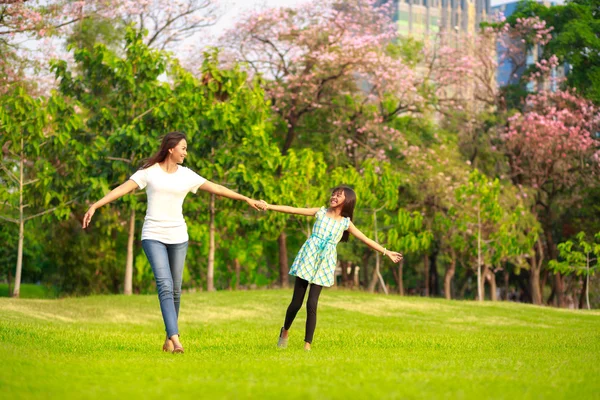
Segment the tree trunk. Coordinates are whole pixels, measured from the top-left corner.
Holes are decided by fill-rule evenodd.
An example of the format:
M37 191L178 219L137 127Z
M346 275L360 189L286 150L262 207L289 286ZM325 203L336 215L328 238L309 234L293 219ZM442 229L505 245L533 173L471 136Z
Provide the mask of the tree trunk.
M530 288L532 296L532 304L538 305L542 305L542 295L540 291L540 271L536 268L532 268L530 271Z
M401 259L401 260L398 265L398 269L397 280L399 293L400 297L405 295L403 284L403 269L404 259Z
M508 271L506 264L504 268L503 268L504 288L504 296L502 300L508 300L508 295L509 285L510 275Z
M425 280L424 278L425 284L425 288L424 286L425 292L425 296L428 297L430 292L429 289L429 270L430 272L429 263L429 255L425 253L424 258L424 266Z
M341 261L341 273L342 287L347 287L348 279L348 267L350 263L350 262Z
M497 289L496 278L495 274L490 268L486 268L485 271L485 279L489 282L490 288L490 295L491 301L497 301Z
M235 275L235 279L234 290L239 290L240 279L241 271L241 266L240 262L238 258L235 258L234 261Z
M368 286L370 274L369 276L369 260L370 256L369 252L365 252L363 255L362 259L363 265L362 267L363 271L363 277L362 284ZM360 282L360 277L359 280Z
M280 280L280 284L282 288L289 288L289 276L288 278L289 270L288 264L287 245L287 237L285 232L281 232L278 238L279 252L279 264Z
M215 195L211 193L210 197L209 210L209 252L208 256L207 279L207 289L209 292L215 290L214 285L214 268L215 246Z
M530 279L529 281L532 300L532 304L538 305L542 305L543 300L542 297L542 291L543 287L540 281L540 273L543 260L543 249L541 239L538 238L537 244L537 248L534 252L530 262Z
M456 256L454 251L452 251L451 254L451 260L450 265L446 271L445 273L444 280L444 287L445 297L448 301L452 299L451 292L451 282L453 277L455 273L456 265Z
M437 261L438 251L435 247L430 257L430 293L434 296L439 296L439 275L437 269Z
M549 271L550 270L546 269L543 271L543 275L541 275L540 282L540 289L539 287L540 293L544 294L543 293L544 289L548 280Z
M124 288L124 295L132 295L132 286L133 264L134 243L135 231L135 215L136 213L134 208L132 208L130 216L128 241L127 252L126 267L125 271Z
M563 308L565 305L565 289L564 285L565 283L562 275L559 271L558 273L554 274L554 293L556 297L556 304L559 308Z
M589 267L590 261L589 254L588 252L586 263L586 272L585 285L585 291L586 299L587 309L590 310L589 293L589 280L590 274Z
M548 214L547 221L544 225L544 231L546 240L548 255L550 260L557 260L557 256L552 234L550 223L552 216ZM565 304L564 293L564 281L561 273L556 273L554 276L554 289L553 291L557 301L557 305L559 308L563 308Z
M21 138L21 150L19 167L20 171L19 182L19 230L18 249L17 260L14 289L11 297L20 297L20 290L22 270L23 253L24 231L24 217L23 213L24 207L23 201L24 179L24 141L22 136Z
M375 270L373 271L373 275L369 284L369 293L375 292L375 287L381 276L379 272L379 254L378 250L375 254ZM378 242L377 233L377 211L373 211L373 229L375 242ZM385 287L384 290L385 292Z
M478 205L477 216L478 214L478 241L477 245L478 247L477 251L478 255L477 268L477 291L478 295L477 296L479 301L483 301L484 295L484 291L481 270L482 263L481 258L481 222L480 209L480 205Z

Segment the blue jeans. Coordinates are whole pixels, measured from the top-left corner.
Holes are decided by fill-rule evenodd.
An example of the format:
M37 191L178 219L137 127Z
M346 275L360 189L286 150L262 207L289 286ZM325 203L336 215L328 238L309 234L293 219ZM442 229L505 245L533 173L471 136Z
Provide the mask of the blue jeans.
M167 338L179 334L177 321L179 312L181 292L183 268L187 250L188 242L176 244L164 244L158 240L142 240L142 246L152 268L155 278L157 287L161 310L167 333Z

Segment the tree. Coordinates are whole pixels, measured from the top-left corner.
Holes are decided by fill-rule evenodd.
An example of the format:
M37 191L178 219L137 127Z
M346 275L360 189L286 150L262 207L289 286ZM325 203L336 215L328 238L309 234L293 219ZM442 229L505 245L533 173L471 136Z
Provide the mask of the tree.
M573 192L587 182L593 182L597 180L598 155L597 150L600 143L593 134L599 130L600 119L594 105L571 91L542 92L528 96L524 113L515 113L508 121L508 125L502 137L505 152L508 158L511 177L515 185L527 185L533 189L535 202L533 212L541 223L547 256L547 260L557 260L557 254L552 230L556 215L560 212L559 205L565 206L574 201ZM563 286L561 276L559 272L555 276L555 290L560 307L563 303Z
M167 63L166 55L143 44L143 35L129 27L126 36L126 47L124 57L120 58L103 45L97 45L91 50L78 48L75 52L75 59L79 66L81 73L76 75L70 70L65 61L55 61L53 65L61 93L77 101L89 116L86 120L86 130L79 138L80 142L87 144L81 158L82 165L87 166L91 190L86 195L98 197L99 191L108 192L108 185L125 181L141 163L142 157L154 151L154 144L164 132L165 126L160 117L154 119L152 112L173 99L168 84L158 80L159 76L165 72ZM124 294L132 294L135 224L137 200L135 196L129 196L129 232L124 290Z
M264 86L278 118L275 131L280 145L281 154L285 156L298 141L300 133L304 141L310 141L315 136L306 128L308 116L320 115L321 111L335 116L326 125L334 127L337 122L340 128L334 131L335 144L343 150L347 146L371 149L377 154L388 148L399 133L382 124L383 120L405 112L416 111L421 100L413 81L416 75L411 67L384 50L395 36L395 30L387 6L376 6L375 1L354 0L349 2L331 1L310 3L296 9L284 8L257 13L240 22L235 29L224 36L223 42L233 60L246 63L253 72L264 77ZM286 248L285 231L278 238L280 250ZM280 265L288 265L285 252L280 251ZM334 110L343 115L336 118ZM376 142L377 149L373 148L372 142ZM319 129L325 133L329 129Z
M564 4L548 6L534 1L526 1L520 4L516 11L506 20L511 24L527 18L537 18L546 25L552 27L551 38L543 47L542 58L549 59L554 55L558 64L568 63L569 67L565 82L568 87L576 88L578 93L592 101L597 105L600 104L600 42L598 34L600 27L600 18L597 1L593 0L572 0Z
M486 253L490 252L489 246L490 238L493 233L495 225L501 218L502 210L499 204L498 199L500 191L500 184L497 179L490 182L485 175L481 174L477 169L470 173L468 184L457 189L456 193L457 199L463 207L459 212L464 214L464 218L461 222L461 228L471 236L476 243L476 248L478 291L478 300L482 302L484 298L483 281L486 273L482 273L482 268L489 265L489 260L484 259Z
M579 304L579 308L583 308L583 298L585 294L587 308L590 309L589 294L589 279L598 269L598 256L600 256L600 244L597 243L600 238L600 232L595 235L595 241L588 241L585 232L581 232L576 235L576 242L569 240L565 242L558 244L558 248L562 261L551 260L549 264L550 268L564 275L575 273L578 276L584 277Z
M25 223L32 219L50 214L63 218L69 214L69 204L73 203L72 194L72 183L77 181L79 173L72 162L75 158L72 151L81 150L71 138L71 134L78 128L80 121L72 107L56 94L50 98L31 98L22 87L16 87L13 91L2 96L2 108L0 108L0 128L4 133L0 138L3 154L3 158L0 166L4 174L0 191L2 203L0 219L19 225L17 259L13 296L19 298L22 269ZM56 175L62 176L72 174L69 180L56 179Z
M400 208L396 216L389 221L393 227L389 231L387 237L389 246L405 254L421 254L430 249L433 241L433 233L425 228L424 223L424 219L421 213L414 211L410 214L406 209ZM397 272L394 270L394 275L397 281L399 294L404 296L403 273L403 269L404 259L399 262Z
M260 86L256 80L249 81L246 73L237 66L223 68L218 62L218 52L205 53L200 80L182 68L176 67L173 72L173 91L176 99L168 108L170 124L189 132L189 141L193 143L194 153L189 156L188 164L201 175L226 186L231 186L247 195L265 194L268 190L264 180L273 175L272 166L281 155L268 136L270 109ZM207 287L209 291L214 289L216 237L227 238L231 241L240 233L236 225L250 225L243 220L249 219L245 206L238 202L224 201L221 207L221 217L216 219L217 206L215 196L211 194L209 205L209 237ZM227 262L240 262L242 255L235 257L235 252L229 248ZM191 202L190 206L198 208L199 200ZM260 246L247 243L250 248ZM216 226L219 219L222 226ZM223 213L229 216L223 219Z

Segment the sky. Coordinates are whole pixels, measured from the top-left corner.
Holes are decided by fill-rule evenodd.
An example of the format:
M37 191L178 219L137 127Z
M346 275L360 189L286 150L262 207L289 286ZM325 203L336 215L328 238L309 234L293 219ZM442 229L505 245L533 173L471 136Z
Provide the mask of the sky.
M225 6L225 10L223 14L216 24L208 28L211 34L217 37L233 26L238 18L247 11L258 10L265 8L282 7L293 7L309 1L307 0L222 0Z

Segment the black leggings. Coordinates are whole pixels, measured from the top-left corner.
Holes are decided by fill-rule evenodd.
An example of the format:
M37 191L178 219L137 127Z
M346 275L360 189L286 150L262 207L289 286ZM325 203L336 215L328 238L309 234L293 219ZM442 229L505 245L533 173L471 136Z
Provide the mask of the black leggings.
M323 286L311 284L307 304L307 316L305 334L305 342L312 343L313 338L316 325L316 316L318 300ZM309 282L296 276L295 281L294 290L292 300L287 310L284 326L285 330L289 330L296 316L302 305Z

